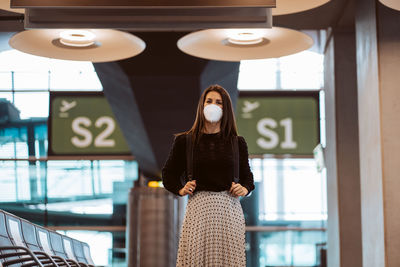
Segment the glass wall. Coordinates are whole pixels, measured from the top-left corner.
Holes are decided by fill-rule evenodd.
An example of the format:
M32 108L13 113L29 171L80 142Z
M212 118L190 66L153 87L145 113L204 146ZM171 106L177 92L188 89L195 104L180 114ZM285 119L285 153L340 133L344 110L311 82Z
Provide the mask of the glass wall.
M318 173L316 167L314 159L304 158L290 158L284 159L268 158L262 159L252 159L251 162L253 172L256 178L258 186L262 192L259 196L259 220L263 222L284 221L325 221L327 218L326 193L326 180L323 173Z
M238 89L241 90L320 90L323 86L323 55L313 51L306 51L285 57L259 60L247 60L241 62L238 84Z
M115 209L121 210L126 204L129 190L138 178L138 167L136 161L120 160L48 160L45 155L38 152L39 147L44 143L41 139L41 131L45 132L46 125L39 125L32 127L28 122L27 126L0 127L0 208L27 219L31 222L47 226L72 225L79 230L81 224L88 229L93 228L113 226L124 227L119 220L115 221L114 217L122 214L114 214ZM109 265L113 259L113 249L117 249L113 244L113 236L120 233L93 230L83 232L77 231L76 238L91 245L92 257L97 265ZM29 146L26 129L31 127L38 130L35 135L34 156L29 158ZM76 231L68 231L67 234L74 237Z
M327 202L326 197L326 172L318 173L314 159L308 158L267 158L254 158L250 161L255 180L256 190L250 198L255 198L253 206L242 201L245 213L250 217L253 212L257 217L253 219L248 219L246 224L248 232L247 237L248 250L247 254L250 259L256 254L257 263L253 261L250 266L318 266L320 249L326 241Z
M241 199L246 218L247 232L247 266L273 267L294 266L304 267L319 266L320 262L320 253L324 253L326 241L327 201L326 176L325 170L319 173L312 155L302 157L287 155L264 155L250 160L251 166L255 179L256 189L248 199ZM287 90L316 90L320 92L320 139L323 146L325 145L325 107L323 90L323 54L318 52L322 48L314 46L311 50L285 57L261 60L242 61L240 67L238 89L243 91L250 90L265 90L272 91Z
M113 246L113 233L105 231L78 231L69 230L65 231L57 231L64 235L70 236L72 238L85 242L89 245L92 258L95 262L97 266L119 266L117 262L113 262L112 258ZM125 264L120 266L126 266Z
M33 56L13 50L0 52L0 103L2 107L11 108L8 112L4 111L0 120L0 208L8 211L35 223L52 227L61 226L73 230L61 231L91 245L92 257L97 265L111 265L113 261L113 251L119 249L114 240L125 229L120 220L115 220L114 210L124 210L129 190L138 178L138 166L135 160L102 160L89 158L77 160L67 158L55 160L47 157L48 140L47 133L47 120L49 113L49 91L101 91L102 87L91 63L57 60ZM110 227L116 227L122 230L110 231ZM13 117L7 117L5 113L12 113ZM89 229L83 232L80 228Z
M290 231L262 232L258 233L260 241L260 266L276 267L279 266L319 266L319 252L320 245L326 242L325 233L321 231Z
M26 119L34 117L40 117L47 118L49 110L49 91L102 91L102 86L91 62L80 62L45 58L31 55L14 50L0 52L0 98L6 99L15 105L20 113L19 115L21 119Z

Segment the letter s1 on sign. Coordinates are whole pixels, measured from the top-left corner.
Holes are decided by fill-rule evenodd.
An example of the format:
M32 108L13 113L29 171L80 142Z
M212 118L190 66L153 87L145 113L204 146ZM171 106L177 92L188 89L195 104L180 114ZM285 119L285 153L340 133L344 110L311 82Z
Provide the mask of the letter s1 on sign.
M257 124L257 130L259 134L265 137L269 138L269 141L264 138L258 138L256 142L261 148L266 149L271 149L275 148L278 144L279 142L279 138L278 134L274 131L269 128L273 128L273 129L277 127L277 123L274 119L270 118L265 118L260 120Z
M271 118L262 118L257 124L257 130L259 134L263 136L257 139L257 144L263 149L273 149L277 147L279 143L279 137L278 133L273 130L278 126L277 121ZM293 122L291 118L285 118L280 121L279 125L284 126L284 139L280 146L283 149L294 149L297 147L297 143L293 139ZM269 140L265 139L264 137L268 138Z

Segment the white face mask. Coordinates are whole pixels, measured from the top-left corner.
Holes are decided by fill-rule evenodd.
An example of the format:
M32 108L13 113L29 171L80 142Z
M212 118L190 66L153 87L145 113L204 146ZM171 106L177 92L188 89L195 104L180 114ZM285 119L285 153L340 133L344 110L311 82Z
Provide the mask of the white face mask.
M203 111L204 113L204 115L207 121L212 122L218 122L222 117L223 112L221 108L218 106L214 104L210 104L205 106Z

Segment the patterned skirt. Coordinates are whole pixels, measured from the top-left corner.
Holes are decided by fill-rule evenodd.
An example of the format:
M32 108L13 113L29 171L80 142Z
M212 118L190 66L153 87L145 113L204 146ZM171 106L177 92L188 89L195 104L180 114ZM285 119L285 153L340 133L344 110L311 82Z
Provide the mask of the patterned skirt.
M245 246L245 222L242 208L239 199L231 196L228 191L218 192L204 191L200 191L189 197L180 236L177 260L177 267L246 267Z

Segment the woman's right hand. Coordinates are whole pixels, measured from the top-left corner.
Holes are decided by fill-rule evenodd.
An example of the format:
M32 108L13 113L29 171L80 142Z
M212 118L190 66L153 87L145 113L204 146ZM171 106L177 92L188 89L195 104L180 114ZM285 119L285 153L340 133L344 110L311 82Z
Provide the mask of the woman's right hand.
M184 196L188 194L191 195L193 195L193 193L196 187L196 180L192 180L192 181L187 182L183 188L179 190L179 194L182 196Z

